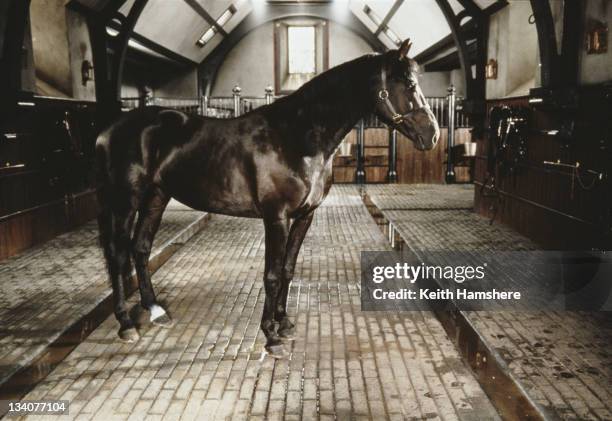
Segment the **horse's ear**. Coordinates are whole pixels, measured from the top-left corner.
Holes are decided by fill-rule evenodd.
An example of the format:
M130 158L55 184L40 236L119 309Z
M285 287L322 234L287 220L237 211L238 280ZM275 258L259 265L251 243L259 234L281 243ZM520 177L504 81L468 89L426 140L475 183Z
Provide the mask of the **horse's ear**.
M412 45L412 43L410 39L409 38L404 41L403 41L398 50L399 50L399 60L403 60L408 57L408 53Z

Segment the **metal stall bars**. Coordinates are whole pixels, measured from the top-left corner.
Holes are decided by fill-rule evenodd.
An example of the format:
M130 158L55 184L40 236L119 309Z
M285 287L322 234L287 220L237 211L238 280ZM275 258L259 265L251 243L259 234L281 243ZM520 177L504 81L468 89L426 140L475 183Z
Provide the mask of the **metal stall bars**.
M238 117L241 113L241 95L242 89L237 85L236 84L232 90L233 98L233 115L234 117Z
M448 89L448 93L446 97L427 97L426 99L430 107L438 122L440 127L446 127L448 131L447 156L445 179L448 184L455 182L455 175L452 152L452 149L455 144L455 130L458 128L469 127L469 120L459 105L461 101L457 96L455 87L452 84ZM358 132L357 141L357 160L356 183L365 183L365 153L363 152L365 147L365 129L371 126L360 123L357 127ZM398 177L397 172L397 131L390 128L389 131L388 154L388 163L387 182L392 183L397 182Z
M395 183L398 181L397 170L397 130L389 128L388 164L387 183Z
M141 98L123 98L123 107L124 111L144 105L157 105L181 110L181 111L219 118L230 118L240 116L261 106L271 104L275 99L272 86L266 87L264 96L243 96L241 87L235 84L231 97L217 97L203 96L199 98L173 98L147 97L145 101ZM447 183L454 183L455 177L452 149L455 143L455 129L463 127L469 127L469 121L460 106L461 98L457 97L455 88L451 85L448 89L447 97L426 97L427 101L440 126L448 128L447 155L445 177ZM380 122L375 118L371 118L359 122L356 127L357 135L357 156L355 182L361 184L366 182L365 130L370 127L381 127ZM397 131L389 129L387 182L397 182Z
M246 96L242 95L242 89L236 84L232 91L232 97L227 97L219 96L215 97L207 96L202 97L201 115L219 118L228 118L237 117L245 114L253 110L262 106L271 104L275 99L273 92L273 88L269 86L265 89L265 96Z
M356 184L365 184L366 180L365 165L365 123L363 118L359 122L357 130L357 165L355 179Z
M448 89L447 103L448 105L448 128L447 153L446 172L445 179L447 184L451 184L454 183L456 178L454 168L452 153L455 141L455 126L456 90L453 84Z

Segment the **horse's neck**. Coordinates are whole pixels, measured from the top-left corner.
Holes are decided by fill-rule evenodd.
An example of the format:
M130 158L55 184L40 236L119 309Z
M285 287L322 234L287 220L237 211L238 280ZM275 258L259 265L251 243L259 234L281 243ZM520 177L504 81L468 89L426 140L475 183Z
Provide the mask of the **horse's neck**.
M287 105L294 109L287 113L293 121L288 122L290 126L309 128L306 132L309 154L322 153L327 157L335 151L341 142L359 120L373 111L373 106L368 94L370 79L366 72L347 73L346 79L334 85L329 86L318 94L303 98L298 98Z
M365 99L357 103L345 97L332 106L335 112L329 113L329 118L327 122L327 135L324 150L326 156L330 155L334 152L345 137L355 126L359 120L363 118L373 110L369 107Z

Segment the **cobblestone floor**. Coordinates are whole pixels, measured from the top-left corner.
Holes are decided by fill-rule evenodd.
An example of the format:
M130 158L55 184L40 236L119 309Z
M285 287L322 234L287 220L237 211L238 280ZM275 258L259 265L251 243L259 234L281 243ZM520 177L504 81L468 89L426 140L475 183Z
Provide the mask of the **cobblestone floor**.
M298 339L292 343L290 360L275 360L262 353L264 339L259 329L263 300L263 270L264 242L262 221L214 215L204 229L178 251L154 276L153 282L175 319L175 327L164 329L145 323L141 326L142 339L133 346L116 341L116 321L110 317L69 355L26 399L66 399L71 401L70 417L81 419L288 419L405 419L484 420L497 419L497 415L470 371L465 365L434 315L429 312L393 313L360 311L359 286L360 251L388 249L385 239L369 215L356 190L351 187L334 187L329 197L318 211L299 258L296 276L290 290L289 312L296 322Z
M97 224L93 221L78 229L59 236L41 245L0 263L0 383L38 355L68 327L92 309L111 292L98 242ZM154 245L153 254L159 251L162 245L184 232L189 226L202 218L203 214L172 202L166 212Z
M489 346L507 363L512 374L532 399L547 410L551 417L570 420L612 420L612 319L607 313L565 312L481 312L464 312ZM498 223L490 225L487 219L467 210L450 208L459 208L458 203L467 204L473 197L473 187L437 185L397 185L368 187L368 192L372 200L395 226L408 246L417 251L451 250L465 252L467 257L480 251L503 250L533 250L539 248L536 244Z

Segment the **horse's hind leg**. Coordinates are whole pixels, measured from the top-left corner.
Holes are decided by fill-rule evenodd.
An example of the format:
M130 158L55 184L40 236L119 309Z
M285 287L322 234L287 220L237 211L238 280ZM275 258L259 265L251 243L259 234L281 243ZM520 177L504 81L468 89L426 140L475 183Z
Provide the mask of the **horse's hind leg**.
M109 272L113 289L114 312L117 319L120 324L119 337L126 342L134 342L139 339L139 335L132 320L129 315L126 303L125 283L130 274L130 234L136 212L132 209L117 212L113 212L113 219L112 242L111 253L109 261Z
M168 198L159 191L155 191L146 197L141 204L132 242L132 251L139 284L139 289L141 297L141 304L146 310L150 311L150 319L152 323L164 326L170 326L173 322L162 306L157 303L148 268L148 263L154 238L158 230L162 217L164 211L168 203Z

